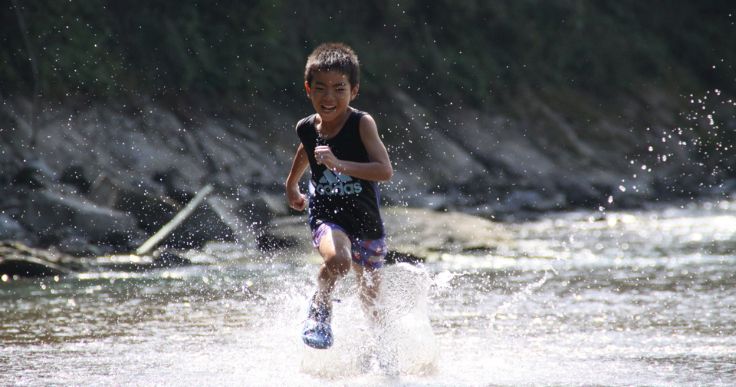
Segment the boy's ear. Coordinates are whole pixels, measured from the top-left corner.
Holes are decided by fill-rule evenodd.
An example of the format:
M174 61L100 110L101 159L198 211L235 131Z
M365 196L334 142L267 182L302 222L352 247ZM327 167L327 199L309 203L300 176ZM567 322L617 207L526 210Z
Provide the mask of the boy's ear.
M357 97L359 89L359 84L357 84L351 87L351 101L355 99Z
M304 83L305 90L307 94L307 97L310 97L311 91L311 89L309 84L306 80Z

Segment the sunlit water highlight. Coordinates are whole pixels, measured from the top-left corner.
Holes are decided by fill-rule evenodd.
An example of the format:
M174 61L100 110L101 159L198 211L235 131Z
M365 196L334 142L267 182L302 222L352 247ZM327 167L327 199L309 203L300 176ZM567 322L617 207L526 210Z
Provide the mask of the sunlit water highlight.
M348 278L338 289L334 320L336 346L328 351L307 350L300 341L299 331L314 284L315 264L305 257L246 258L232 252L234 246L219 246L208 254L193 254L202 265L138 274L116 273L89 273L70 278L0 283L0 363L6 385L546 385L734 385L736 375L736 204L726 202L689 207L607 214L576 213L549 217L541 221L506 225L515 238L489 255L447 255L422 267L394 266L387 272L386 293L394 318L379 336L363 316L356 297L354 278Z

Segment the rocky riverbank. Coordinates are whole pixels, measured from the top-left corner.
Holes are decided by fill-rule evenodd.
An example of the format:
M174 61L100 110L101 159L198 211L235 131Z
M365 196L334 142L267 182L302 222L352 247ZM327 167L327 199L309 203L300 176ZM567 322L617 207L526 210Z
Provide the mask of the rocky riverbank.
M503 225L475 216L459 213L433 211L424 209L391 207L384 210L384 219L386 224L390 251L388 258L389 262L407 261L418 262L436 259L443 253L486 253L494 251L498 245L512 243L510 235L504 229ZM169 250L159 249L151 255L119 254L103 256L74 257L56 250L36 249L17 242L1 242L0 247L0 274L6 278L60 276L81 272L106 270L125 271L138 271L192 264L189 260L180 256ZM283 253L301 255L314 253L303 214L275 218L262 232L260 245L242 245L244 256Z
M89 257L131 253L176 214L204 185L213 185L214 191L184 224L160 243L163 248L175 250L200 248L209 241L232 241L267 250L289 245L289 240L270 234L279 219L291 215L283 197L283 181L296 145L293 126L300 114L276 105L238 112L208 111L168 107L150 100L114 104L109 101L56 103L18 99L1 101L0 110L0 240L11 240L42 249L52 248L70 256ZM488 114L466 107L429 108L399 89L388 93L389 104L366 108L374 113L395 167L395 178L381 188L385 205L461 212L495 220L518 219L560 210L635 207L647 202L711 194L728 195L736 190L731 169L721 167L734 158L733 153L710 154L711 159L702 159L703 134L695 130L682 130L670 113L677 109L677 101L650 93L627 105L618 118L594 116L585 124L564 115L565 110L528 91L517 98L518 115ZM650 122L649 126L631 127L630 122ZM461 227L463 222L451 222L446 228ZM400 240L395 245L414 244L410 241ZM694 127L704 118L696 115ZM453 239L436 245L453 245Z

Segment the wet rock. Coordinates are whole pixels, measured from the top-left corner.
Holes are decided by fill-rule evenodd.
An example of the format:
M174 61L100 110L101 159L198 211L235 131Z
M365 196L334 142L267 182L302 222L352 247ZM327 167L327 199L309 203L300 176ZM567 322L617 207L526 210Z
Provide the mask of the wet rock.
M232 194L227 198L220 195L212 195L207 198L207 203L218 215L221 220L229 226L239 243L263 251L271 251L293 247L299 244L291 238L283 238L271 233L272 226L271 221L278 216L283 216L289 214L283 195L272 195L263 193L257 194L249 194L245 191Z
M234 231L222 219L217 212L209 204L205 203L196 209L192 215L188 218L175 230L166 238L162 241L161 245L174 249L202 248L207 242L214 241L231 242L236 240Z
M18 240L23 238L27 232L20 223L13 219L9 216L5 214L0 214L0 240Z
M45 190L30 193L27 201L19 216L19 221L23 226L43 239L50 245L55 244L71 236L78 236L93 243L110 245L123 249L127 249L131 247L128 242L137 234L137 222L132 216L109 208L100 207L79 196L59 193Z
M6 241L0 243L0 276L5 275L11 278L24 277L33 277L63 275L78 271L86 270L87 268L80 260L59 252L33 248L27 246L21 243Z
M54 173L43 160L33 160L22 165L22 166L12 178L11 181L13 185L35 189L44 187L53 181L53 177Z
M226 198L219 195L211 195L206 201L220 213L222 218L231 218L238 227L250 230L257 230L268 225L273 218L279 215L285 215L289 212L284 208L279 206L277 199L264 194L254 194L250 195L241 195L235 199Z
M83 236L79 235L68 235L59 241L52 244L61 251L66 254L77 257L83 257L94 256L113 253L128 250L126 243L124 248L118 244L117 248L107 245L102 245L98 243L94 243Z
M82 193L86 193L90 190L92 183L88 177L88 174L84 167L80 165L71 165L63 170L59 179L59 182L75 187Z
M180 204L185 204L195 196L191 191L186 189L181 186L185 179L184 175L178 170L173 168L169 168L164 171L155 172L152 176L152 180L161 184L162 185L166 196L174 200Z
M158 191L153 187L141 190L128 187L118 180L103 175L95 181L89 195L98 203L104 203L135 218L138 227L150 237L175 217L178 212L188 203L182 203ZM239 224L236 220L230 223L228 205L224 200L215 199L212 205L206 202L202 204L178 227L166 238L160 244L173 249L201 248L209 241L236 241L235 227ZM179 195L179 199L192 199L197 192L186 192Z
M113 183L105 184L105 188L95 188L93 191L98 202L104 202L111 203L112 208L130 215L135 218L139 227L147 234L152 234L157 231L175 215L180 205L174 201L162 195L158 195L142 190L138 190L124 187ZM108 192L101 194L103 190Z
M710 190L712 194L724 197L731 198L736 197L736 178L730 178L715 186Z
M279 236L275 235L268 231L264 231L256 237L257 247L260 250L265 252L292 248L300 245L299 240L296 236Z
M191 265L191 261L190 260L175 253L167 250L162 250L164 251L159 251L154 254L153 265L157 268L177 267Z
M564 194L558 193L544 196L542 192L525 190L520 190L512 192L493 208L500 213L513 213L523 211L547 211L558 210L566 205L566 198Z
M417 264L426 262L426 258L417 256L413 254L404 252L400 252L395 250L389 250L385 258L385 262L388 264L405 263Z
M57 276L71 274L70 270L58 265L34 257L12 258L13 257L0 260L0 275L5 275L13 277L36 277Z
M608 195L587 182L576 179L568 179L564 180L561 180L556 184L562 193L563 191L568 205L574 207L583 207L592 208L600 204L604 203Z

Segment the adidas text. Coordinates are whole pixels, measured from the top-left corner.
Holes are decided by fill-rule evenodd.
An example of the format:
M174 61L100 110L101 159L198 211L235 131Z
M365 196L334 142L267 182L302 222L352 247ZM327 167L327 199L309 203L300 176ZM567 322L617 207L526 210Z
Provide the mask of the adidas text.
M360 182L353 182L347 183L340 182L333 184L318 184L315 189L318 194L325 195L337 195L342 196L346 195L359 194L362 190L362 186Z

